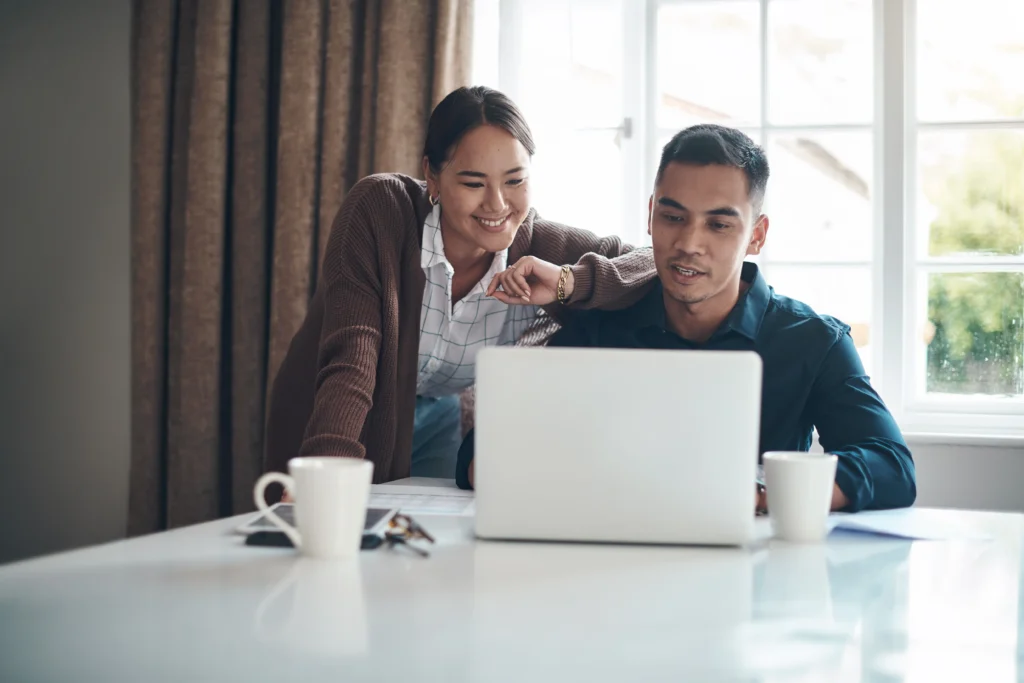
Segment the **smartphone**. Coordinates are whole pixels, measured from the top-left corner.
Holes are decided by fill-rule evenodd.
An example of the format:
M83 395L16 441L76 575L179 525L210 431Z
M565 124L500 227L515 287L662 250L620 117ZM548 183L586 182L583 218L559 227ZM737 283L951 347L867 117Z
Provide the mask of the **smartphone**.
M368 508L366 512L366 520L364 526L364 534L378 534L382 533L394 515L398 512L397 508ZM259 513L236 529L237 533L246 535L263 531L279 531L278 527L271 522L263 513ZM294 526L294 503L276 503L269 508L286 522Z

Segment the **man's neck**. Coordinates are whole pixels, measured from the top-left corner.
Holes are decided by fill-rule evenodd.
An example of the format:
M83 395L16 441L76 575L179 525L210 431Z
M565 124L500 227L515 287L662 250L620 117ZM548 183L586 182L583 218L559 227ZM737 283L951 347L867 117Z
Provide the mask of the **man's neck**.
M667 293L663 294L666 319L666 327L680 337L694 343L705 343L728 317L738 301L741 294L749 288L749 284L739 279L735 284L708 299L695 303L683 303L671 298Z

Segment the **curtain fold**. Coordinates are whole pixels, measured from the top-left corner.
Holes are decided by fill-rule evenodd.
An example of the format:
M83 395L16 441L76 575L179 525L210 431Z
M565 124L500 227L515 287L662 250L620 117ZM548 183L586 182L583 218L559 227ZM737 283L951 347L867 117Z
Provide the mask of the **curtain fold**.
M252 510L252 486L261 471L266 389L306 311L333 217L351 186L368 173L393 171L420 176L420 157L429 110L453 88L469 83L473 0L135 0L133 8L132 219L133 434L128 533L144 533Z

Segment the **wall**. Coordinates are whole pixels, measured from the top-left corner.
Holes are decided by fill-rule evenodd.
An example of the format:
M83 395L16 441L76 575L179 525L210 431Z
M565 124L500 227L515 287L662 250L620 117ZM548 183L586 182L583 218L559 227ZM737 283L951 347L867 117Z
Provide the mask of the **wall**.
M933 440L923 443L910 438L909 444L914 455L918 474L918 504L922 506L1024 512L1024 443L1000 445L956 444L937 444Z
M129 112L131 8L129 0L2 0L0 8L0 412L0 562L116 538L125 532L130 427Z

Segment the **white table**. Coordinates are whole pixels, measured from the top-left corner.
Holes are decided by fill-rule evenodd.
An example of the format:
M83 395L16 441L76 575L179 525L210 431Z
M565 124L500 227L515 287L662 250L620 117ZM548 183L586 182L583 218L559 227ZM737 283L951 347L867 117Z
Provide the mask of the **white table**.
M291 550L246 547L232 532L239 517L0 567L0 681L274 681L278 683L377 681L925 681L1015 681L1024 679L1021 560L1024 516L950 511L951 518L991 534L994 541L916 542L835 534L825 545L800 547L773 543L746 550L474 542L471 518L420 518L439 540L428 560L400 550L363 552L359 561L339 564L298 559Z

